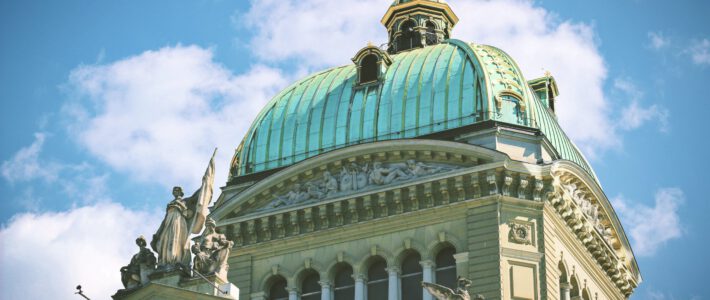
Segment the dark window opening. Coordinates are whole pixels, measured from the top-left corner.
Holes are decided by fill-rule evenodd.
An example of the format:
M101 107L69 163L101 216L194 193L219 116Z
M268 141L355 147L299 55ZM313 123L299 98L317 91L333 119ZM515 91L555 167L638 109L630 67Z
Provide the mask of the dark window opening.
M368 300L387 300L388 296L388 275L386 269L386 264L385 260L378 256L371 264L368 270L367 297Z
M287 286L286 281L284 278L279 276L272 284L269 290L268 300L288 300L288 293L286 289Z
M334 298L338 300L354 300L354 286L353 271L351 265L344 264L339 267L334 279Z
M457 286L456 264L454 256L456 250L452 247L447 247L439 252L436 257L436 283L447 287L455 290Z
M417 47L421 47L421 37L419 32L415 29L416 25L414 21L408 20L401 25L400 28L401 35L399 36L397 46L397 51L401 51Z
M360 83L366 83L378 80L379 70L378 56L374 54L369 54L362 59L360 65Z
M401 299L414 300L421 300L423 296L423 291L421 287L421 283L423 279L422 267L420 263L421 259L420 255L415 252L410 252L405 258L402 263L401 286Z
M318 282L320 279L318 273L314 271L310 271L305 277L302 283L301 290L301 300L321 300L321 287Z
M426 43L427 45L431 45L438 44L439 42L438 37L435 30L435 25L431 22L427 22L426 27Z

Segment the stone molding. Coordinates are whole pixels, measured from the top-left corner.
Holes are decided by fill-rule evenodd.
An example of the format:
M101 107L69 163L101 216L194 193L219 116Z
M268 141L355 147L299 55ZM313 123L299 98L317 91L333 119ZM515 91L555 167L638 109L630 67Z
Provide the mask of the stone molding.
M571 172L559 169L553 166L551 170L552 177L551 190L547 196L547 201L554 209L558 215L587 250L594 259L622 293L628 297L636 287L638 283L627 265L629 263L626 251L622 245L617 233L611 224L612 218L605 210L599 212L598 216L590 215L588 207L591 203L601 206L601 200L583 183L581 179Z

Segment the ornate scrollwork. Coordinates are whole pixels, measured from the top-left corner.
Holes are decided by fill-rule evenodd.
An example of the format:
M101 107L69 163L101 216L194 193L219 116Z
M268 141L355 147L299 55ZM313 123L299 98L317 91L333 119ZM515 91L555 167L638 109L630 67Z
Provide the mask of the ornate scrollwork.
M516 223L512 221L509 225L510 229L509 234L509 241L520 244L530 245L532 244L531 229L529 225Z

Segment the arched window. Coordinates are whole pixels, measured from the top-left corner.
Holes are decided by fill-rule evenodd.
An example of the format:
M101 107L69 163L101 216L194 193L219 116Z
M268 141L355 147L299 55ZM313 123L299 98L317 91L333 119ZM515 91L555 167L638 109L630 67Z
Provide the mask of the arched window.
M582 299L585 300L591 300L591 297L589 292L587 288L585 288L582 294Z
M570 300L569 297L568 293L570 288L569 286L566 268L562 262L561 260L558 265L558 268L560 272L559 282L560 290L560 299L563 300Z
M354 300L354 287L353 270L351 266L347 264L343 263L336 267L336 272L334 280L334 299L341 300Z
M371 263L368 269L367 300L387 300L388 294L388 275L386 269L386 263L384 259L380 257L376 257Z
M276 278L272 280L272 283L269 289L268 300L288 300L288 293L286 289L287 283L285 279L281 276L277 276Z
M570 295L572 298L581 296L580 295L580 292L579 285L577 281L576 277L573 276L570 281L571 285Z
M321 300L321 287L319 283L320 278L318 272L311 270L304 276L301 286L301 300Z
M369 54L362 59L360 63L360 83L366 83L378 80L379 70L379 63L378 56L374 54Z
M456 251L453 247L448 247L443 249L437 254L435 262L436 264L436 271L435 275L436 283L447 287L455 290L457 286L456 265L454 255Z
M416 23L412 20L407 20L400 26L400 30L401 34L398 39L397 47L397 51L401 51L417 47L421 47L421 40L420 33L415 29Z
M419 254L413 251L406 255L402 263L401 272L401 299L414 300L421 300L423 295L421 285L423 278L422 266L420 264L421 258Z
M431 45L438 44L439 42L438 37L436 33L436 28L435 24L429 21L427 21L426 26L426 43L427 45Z

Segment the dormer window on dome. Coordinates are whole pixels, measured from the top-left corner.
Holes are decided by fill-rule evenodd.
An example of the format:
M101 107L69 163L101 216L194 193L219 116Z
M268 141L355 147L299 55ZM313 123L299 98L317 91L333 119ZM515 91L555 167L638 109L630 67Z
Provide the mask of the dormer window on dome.
M357 84L360 85L375 83L379 82L387 67L392 64L392 60L387 53L371 44L369 44L358 52L352 60L357 66Z
M387 51L391 54L395 54L400 52L431 45L438 44L449 38L452 29L459 19L456 16L450 8L444 1L428 0L410 0L408 1L395 1L386 13L382 20L382 24L387 28L389 36L388 48Z

